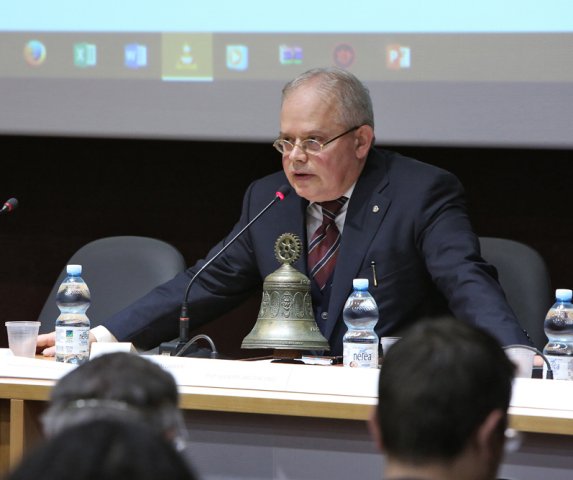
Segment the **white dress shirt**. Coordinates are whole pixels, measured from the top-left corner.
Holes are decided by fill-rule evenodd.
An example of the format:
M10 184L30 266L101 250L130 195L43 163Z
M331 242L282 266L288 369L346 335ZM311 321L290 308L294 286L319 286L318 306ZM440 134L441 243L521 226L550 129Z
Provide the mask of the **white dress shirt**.
M319 228L322 223L323 219L322 207L316 202L311 202L308 206L306 212L306 224L308 244L309 244L315 231ZM349 202L347 200L338 213L335 219L336 226L341 234L342 234ZM343 196L347 197L349 201L356 184L353 184L345 193Z

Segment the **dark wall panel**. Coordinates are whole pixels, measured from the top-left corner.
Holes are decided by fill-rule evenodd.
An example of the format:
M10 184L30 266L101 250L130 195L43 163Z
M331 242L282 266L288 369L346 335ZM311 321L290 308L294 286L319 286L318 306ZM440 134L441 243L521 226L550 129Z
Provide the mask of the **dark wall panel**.
M0 179L0 201L15 195L21 202L17 211L0 219L0 296L2 317L5 321L35 319L61 269L76 249L95 238L114 235L145 235L165 239L181 250L189 264L204 255L231 227L238 217L244 190L253 179L280 169L280 157L269 144L78 138L0 137L0 146L3 158ZM457 174L466 188L470 210L475 228L480 235L508 237L528 244L540 251L548 263L554 287L571 288L573 263L568 250L573 229L569 220L573 158L572 151L402 147L396 145L395 150L447 169ZM201 330L215 337L220 350L236 353L256 317L259 299L256 295L243 307ZM1 328L0 344L6 345L5 330Z

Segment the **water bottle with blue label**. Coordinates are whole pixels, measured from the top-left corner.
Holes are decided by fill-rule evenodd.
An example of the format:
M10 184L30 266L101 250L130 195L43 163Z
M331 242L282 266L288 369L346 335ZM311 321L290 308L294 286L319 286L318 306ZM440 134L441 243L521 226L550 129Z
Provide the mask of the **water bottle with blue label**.
M343 366L365 368L378 368L379 350L379 339L374 329L378 321L378 308L374 299L368 291L369 284L368 279L353 279L353 291L346 301L343 312L343 319L348 329L343 338Z
M573 380L573 304L571 303L573 295L573 291L569 289L556 289L556 301L552 307L548 311L544 324L544 329L549 341L544 348L543 352L550 364L553 371L554 379L563 380ZM546 374L546 368L544 365L544 378Z
M56 321L56 340L55 344L56 350L56 361L68 363L79 364L86 362L89 358L89 340L90 322L85 312L89 308L91 299L88 287L81 276L82 270L82 265L67 265L66 270L67 275L58 289L56 300L57 305L61 312Z

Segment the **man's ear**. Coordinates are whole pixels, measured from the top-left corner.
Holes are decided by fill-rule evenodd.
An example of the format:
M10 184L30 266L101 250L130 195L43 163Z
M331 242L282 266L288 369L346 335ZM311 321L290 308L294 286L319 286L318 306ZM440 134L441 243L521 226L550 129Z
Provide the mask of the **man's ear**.
M382 452L384 452L384 446L383 442L382 435L379 424L379 419L376 406L375 405L372 409L368 422L368 427L370 434L375 442L378 448Z
M491 452L493 446L498 447L501 449L503 445L503 426L505 423L505 414L501 409L497 409L490 412L477 430L476 441L477 445L481 452Z
M368 125L362 125L357 131L355 138L355 144L356 154L357 158L365 158L367 155L369 150L373 143L374 139L374 132L372 128Z

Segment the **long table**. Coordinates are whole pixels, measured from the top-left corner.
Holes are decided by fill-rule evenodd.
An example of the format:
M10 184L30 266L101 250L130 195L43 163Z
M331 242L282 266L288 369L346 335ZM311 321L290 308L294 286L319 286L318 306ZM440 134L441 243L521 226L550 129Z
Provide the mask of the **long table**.
M202 479L230 479L255 478L327 480L354 478L358 467L362 478L379 478L384 462L368 432L367 423L377 399L377 371L318 366L273 364L266 362L255 362L157 357L150 357L173 374L179 387L180 401L189 433L189 455ZM500 476L524 480L544 478L569 480L573 475L573 382L532 379L516 379L510 411L510 425L524 434L523 441L519 449L506 455ZM0 361L0 469L4 472L19 462L25 451L42 438L40 419L54 383L72 367L52 362L2 357Z

